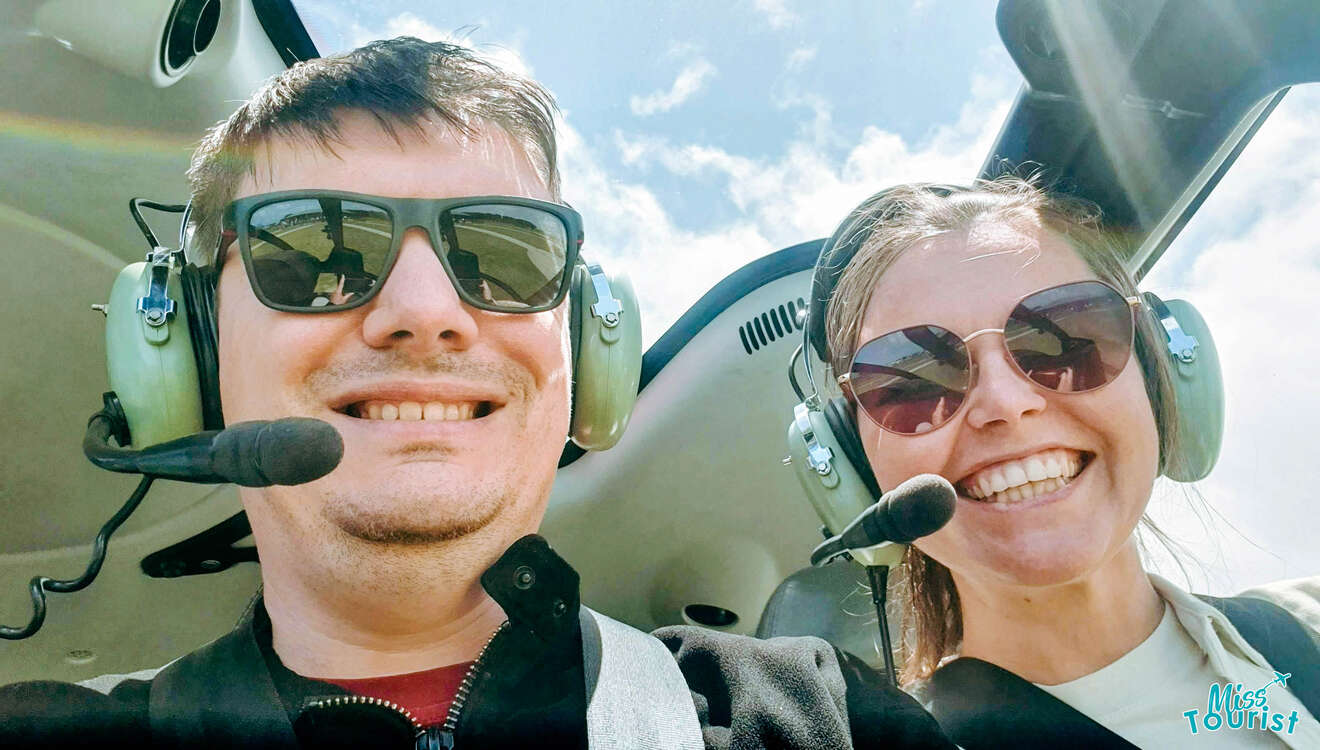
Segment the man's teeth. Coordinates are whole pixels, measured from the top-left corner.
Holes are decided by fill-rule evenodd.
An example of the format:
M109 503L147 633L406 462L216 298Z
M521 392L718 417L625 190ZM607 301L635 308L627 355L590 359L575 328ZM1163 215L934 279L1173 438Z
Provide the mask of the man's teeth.
M473 419L478 404L472 402L462 402L458 403L405 401L399 402L369 401L358 405L356 412L360 418L388 421L459 421Z
M1017 502L1034 498L1057 490L1068 484L1082 469L1081 455L1075 451L1059 449L1042 452L1022 459L1000 463L982 470L960 481L959 488L965 495L978 500L992 503Z

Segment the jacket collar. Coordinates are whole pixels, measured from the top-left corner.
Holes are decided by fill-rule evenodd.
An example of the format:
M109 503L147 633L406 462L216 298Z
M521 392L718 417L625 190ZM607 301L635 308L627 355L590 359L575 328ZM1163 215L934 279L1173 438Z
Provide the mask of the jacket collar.
M580 605L580 576L572 566L555 552L544 538L536 534L529 534L515 541L480 578L484 590L503 608L512 626L528 631L544 643L553 643L577 631ZM234 628L236 632L252 633L255 624L258 637L264 627L266 638L263 648L269 648L269 618L265 611L263 598L260 590L249 604Z
M513 627L526 630L545 645L556 644L579 631L580 575L552 549L544 538L533 533L515 541L506 551L481 577L483 588L501 606Z
M580 576L540 535L530 534L514 542L481 577L483 587L509 617L513 637L509 655L515 663L508 664L508 678L519 678L545 657L580 659L581 648L576 640L580 631ZM348 693L334 684L298 675L283 665L272 646L271 626L262 595L258 592L229 636L222 640L236 638L254 644L257 648L243 650L249 657L259 655L259 659L248 658L242 668L260 668L262 660L290 718L296 717L307 698Z

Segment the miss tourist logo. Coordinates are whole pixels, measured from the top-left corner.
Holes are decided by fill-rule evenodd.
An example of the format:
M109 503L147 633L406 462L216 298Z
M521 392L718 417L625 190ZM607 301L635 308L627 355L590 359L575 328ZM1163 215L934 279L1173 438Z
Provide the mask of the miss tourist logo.
M1277 683L1284 688L1291 673L1282 674L1276 671L1274 680L1253 691L1244 691L1242 683L1221 685L1217 683L1210 684L1205 712L1195 709L1191 709L1182 713L1188 720L1191 734L1195 735L1202 730L1214 732L1224 729L1251 729L1292 734L1300 715L1294 710L1288 715L1270 711L1267 701L1267 689Z

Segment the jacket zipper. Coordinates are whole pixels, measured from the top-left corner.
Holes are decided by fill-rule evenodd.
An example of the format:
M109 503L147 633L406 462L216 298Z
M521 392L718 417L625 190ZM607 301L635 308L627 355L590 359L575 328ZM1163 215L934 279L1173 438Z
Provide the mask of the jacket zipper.
M485 659L492 645L499 636L509 628L510 624L506 619L496 630L487 641L466 673L457 690L449 708L444 723L439 727L431 727L419 731L416 744L416 750L431 750L454 748L454 735L460 718L478 678Z
M318 699L308 704L307 709L321 709L347 705L368 705L388 710L405 719L413 727L416 750L448 750L454 747L454 734L463 711L470 697L490 648L500 634L509 629L509 621L504 621L489 638L466 673L457 690L442 726L423 727L411 712L396 703L378 698L354 694Z
M318 699L307 704L304 710L330 708L347 705L369 705L389 710L401 716L413 727L415 732L420 733L423 729L412 713L405 708L393 702L375 697L351 694Z

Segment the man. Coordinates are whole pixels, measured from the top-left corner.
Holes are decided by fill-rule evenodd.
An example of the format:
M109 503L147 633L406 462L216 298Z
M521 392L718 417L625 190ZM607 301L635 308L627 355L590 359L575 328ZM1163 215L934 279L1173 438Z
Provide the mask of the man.
M817 640L765 643L682 629L666 632L665 643L578 607L577 574L535 534L543 515L571 414L572 367L565 291L580 236L580 218L560 202L551 99L537 84L496 69L459 47L401 38L297 66L276 78L205 138L193 162L193 260L218 272L215 280L220 398L227 423L303 415L329 421L344 438L344 459L334 472L308 485L241 490L262 562L263 592L232 633L158 671L91 681L91 689L46 682L0 688L0 714L17 740L52 742L135 739L165 745L440 747L702 747L814 747L847 746L861 717L922 741L939 736L927 716L867 680L862 670Z

